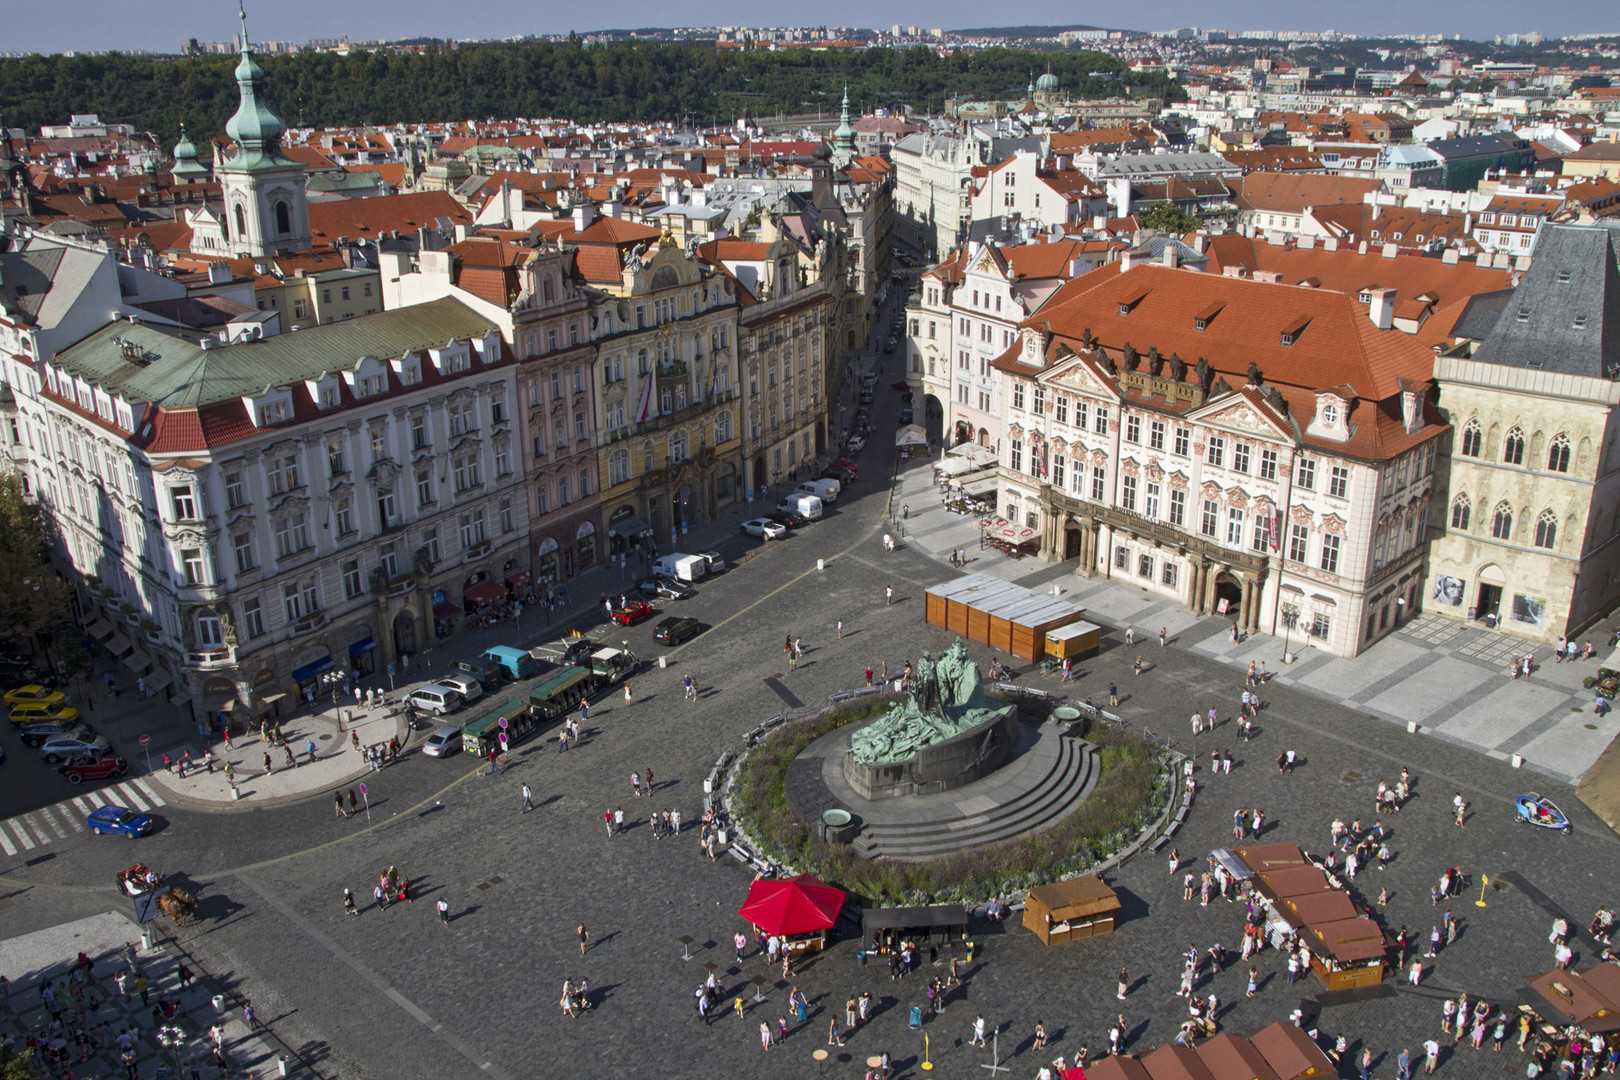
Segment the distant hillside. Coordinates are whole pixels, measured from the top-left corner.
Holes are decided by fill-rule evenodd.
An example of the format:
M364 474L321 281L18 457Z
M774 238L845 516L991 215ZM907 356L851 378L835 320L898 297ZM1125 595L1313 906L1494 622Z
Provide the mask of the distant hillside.
M1021 26L955 29L947 32L958 35L980 37L994 37L1016 39L1055 37L1061 33L1071 31L1103 30L1108 29L1082 24L1055 26Z

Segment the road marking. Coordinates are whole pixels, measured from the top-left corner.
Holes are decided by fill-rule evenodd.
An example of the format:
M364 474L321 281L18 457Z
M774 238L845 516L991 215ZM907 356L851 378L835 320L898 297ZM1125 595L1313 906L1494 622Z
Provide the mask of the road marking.
M54 808L66 822L73 832L84 832L84 826L79 819L79 815L75 813L73 804L69 800L55 805Z
M137 788L149 798L153 807L167 804L165 800L156 789L143 779L137 778L128 783Z
M16 847L12 844L7 834L2 830L0 830L0 850L2 850L9 856L14 856L18 854Z
M94 809L95 805L87 800L85 797L75 797L72 801L81 813L86 815Z
M45 829L41 827L38 821L33 814L26 814L22 816L37 839L43 844L48 844L52 842L51 838Z
M51 808L47 807L42 807L38 812L41 817L55 834L58 839L67 839L67 833L56 820L55 816L50 812Z
M119 784L116 789L127 802L135 808L143 812L149 811L152 807L146 803L132 783Z
M22 844L25 851L30 850L37 846L34 842L21 821L12 818L10 821L6 822L11 828Z

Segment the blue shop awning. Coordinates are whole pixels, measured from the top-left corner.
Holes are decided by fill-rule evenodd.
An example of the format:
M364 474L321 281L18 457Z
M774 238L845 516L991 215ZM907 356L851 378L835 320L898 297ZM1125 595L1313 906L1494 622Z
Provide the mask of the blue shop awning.
M328 656L296 669L291 673L295 683L300 684L310 682L319 675L336 667L335 660Z
M376 641L371 636L351 644L349 651L351 658L356 658L370 651L374 650L377 646Z

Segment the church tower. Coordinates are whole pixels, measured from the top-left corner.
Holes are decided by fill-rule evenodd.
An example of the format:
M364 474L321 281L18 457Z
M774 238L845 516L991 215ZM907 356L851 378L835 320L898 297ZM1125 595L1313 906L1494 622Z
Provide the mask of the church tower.
M855 156L857 131L851 123L847 84L845 84L839 124L834 133L834 150L840 164L846 164Z
M235 71L241 103L225 127L235 146L231 157L214 169L222 188L224 226L228 250L235 255L259 256L308 249L310 244L303 164L282 156L279 143L286 126L261 99L263 72L254 60L247 36L245 15L242 11L241 59Z

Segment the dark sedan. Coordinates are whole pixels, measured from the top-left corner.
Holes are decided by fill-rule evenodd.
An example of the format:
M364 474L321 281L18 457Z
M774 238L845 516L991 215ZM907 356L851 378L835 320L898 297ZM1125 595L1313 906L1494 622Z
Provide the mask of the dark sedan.
M702 630L702 625L693 618L672 616L660 621L654 629L654 639L660 643L673 645L697 636Z
M636 589L645 596L656 599L685 600L697 595L697 590L677 581L654 575L640 580L636 584Z

